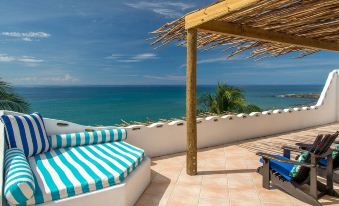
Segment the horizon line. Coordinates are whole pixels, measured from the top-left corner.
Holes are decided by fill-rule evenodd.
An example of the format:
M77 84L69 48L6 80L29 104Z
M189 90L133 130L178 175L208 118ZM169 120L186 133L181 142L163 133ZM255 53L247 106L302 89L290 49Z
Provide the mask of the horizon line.
M139 86L186 86L186 84L72 84L66 85L46 84L12 84L13 87L105 87L109 86L116 87L120 87L124 86L128 87ZM316 83L310 84L306 83L308 84L229 84L227 85L236 86L321 86L324 84ZM197 84L197 86L215 86L218 84Z

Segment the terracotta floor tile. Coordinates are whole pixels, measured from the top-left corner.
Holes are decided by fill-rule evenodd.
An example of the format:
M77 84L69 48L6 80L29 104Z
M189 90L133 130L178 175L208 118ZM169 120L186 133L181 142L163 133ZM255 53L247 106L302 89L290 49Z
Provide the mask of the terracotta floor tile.
M325 131L332 125L319 128L311 129L304 132L297 132L281 135L276 135L269 138L264 138L254 139L237 143L202 149L198 151L198 176L190 176L186 175L185 166L185 153L177 154L155 158L152 158L152 166L151 183L139 200L136 205L141 206L151 206L156 205L165 206L174 206L178 205L183 206L204 206L208 205L219 206L239 206L301 206L308 205L279 190L274 187L270 190L266 190L262 188L262 176L256 172L256 168L260 165L259 161L259 157L254 154L258 151L263 151L275 153L281 153L281 145L293 144L297 141L295 137L301 140L312 142L315 136L314 134L320 131ZM339 205L339 198L334 198L329 196L325 196L320 199L321 203L325 205ZM335 187L339 193L339 185L336 183ZM338 125L331 126L337 128Z
M311 205L298 200L296 201L292 201L291 205L294 206L311 206Z
M327 196L320 197L322 198L318 201L324 205L339 205L339 198L331 196L325 195ZM338 189L337 192L338 194Z
M198 204L198 198L194 197L196 198L189 196L174 196L170 198L167 204L167 206L197 206Z
M202 185L216 185L223 186L227 187L228 186L227 175L225 174L221 175L207 175L203 176L202 181Z
M202 185L200 193L200 198L211 198L224 199L228 199L228 190L225 184L224 186L218 185Z
M247 169L257 169L258 167L262 165L259 161L256 161L250 160L248 161L244 161L245 164Z
M188 184L177 184L172 193L171 197L177 197L175 196L186 197L194 198L198 199L200 192L201 187L200 185Z
M255 188L255 186L252 179L242 178L240 178L228 177L228 187L233 189L242 189Z
M290 204L276 202L274 203L262 203L262 206L293 206L293 205L289 203Z
M152 177L151 181L153 182L160 183L165 183L169 184L171 181L171 179L159 173L155 173Z
M226 169L233 170L239 169L237 170L247 169L247 166L245 162L242 162L242 160L237 161L235 160L226 160Z
M175 184L171 183L172 184L162 183L152 182L147 188L144 192L146 194L158 196L165 197L169 197L173 191L175 187Z
M243 199L231 200L230 201L230 206L261 206L261 202L259 200L251 199L245 199L241 198Z
M228 199L224 199L210 198L201 198L200 197L198 206L229 206L229 201Z
M254 202L259 201L260 201L259 196L256 190L257 189L229 189L229 198L234 201L244 199L249 200L253 200Z
M233 179L239 179L244 180L242 179L248 180L252 180L253 176L252 178L253 173L252 170L249 170L246 169L242 170L229 170L229 173L227 173L227 177Z
M289 204L291 203L291 200L290 195L287 194L282 191L281 191L277 189L270 190L264 189L260 189L259 192L259 196L262 202L267 203L272 203L277 202Z
M144 193L139 199L135 205L136 206L163 206L167 205L168 199L160 196L147 194Z
M201 185L203 176L191 176L186 174L186 171L182 171L178 179L178 184L188 184Z
M177 182L175 181L177 181L182 169L183 168L169 168L165 170L160 172L161 175L167 178L171 181Z
M208 166L204 165L205 166L200 167L202 171L217 171L215 172L225 171L226 169L224 165L212 165Z

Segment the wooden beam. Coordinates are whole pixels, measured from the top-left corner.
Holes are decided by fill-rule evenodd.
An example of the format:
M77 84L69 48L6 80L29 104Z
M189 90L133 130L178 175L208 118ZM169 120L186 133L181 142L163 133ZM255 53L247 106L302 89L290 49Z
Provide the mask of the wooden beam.
M187 144L186 167L186 171L188 175L197 175L197 136L196 113L196 76L197 54L197 29L188 29L187 32L187 60L186 83L186 116L187 138Z
M216 33L238 37L243 38L276 43L282 43L313 49L320 49L334 51L339 51L339 43L335 42L318 40L317 39L313 39L291 35L283 33L275 32L266 30L233 23L224 22L220 21L214 20L207 22L198 26L198 30L209 32Z
M259 1L260 0L225 0L227 1L222 1L203 9L197 11L193 13L189 14L185 17L185 28L188 29L196 27L204 23L221 17L224 16L229 13L241 9Z

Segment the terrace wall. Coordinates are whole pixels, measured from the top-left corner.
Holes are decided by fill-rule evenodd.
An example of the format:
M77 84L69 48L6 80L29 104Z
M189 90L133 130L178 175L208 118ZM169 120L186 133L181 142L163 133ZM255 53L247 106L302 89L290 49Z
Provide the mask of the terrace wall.
M338 80L339 71L335 70L330 73L327 80L320 97L316 105L309 107L293 108L280 110L266 111L259 113L244 114L220 116L213 116L202 119L198 119L198 147L200 148L213 146L230 143L242 140L293 131L315 126L322 125L335 122L339 120L339 109L337 109L339 102L339 95L337 95L339 88L339 84ZM129 135L128 141L133 144L142 148L146 151L149 156L157 156L185 151L186 143L186 129L184 121L175 121L167 124L158 123L148 126L140 126L136 125L128 127Z

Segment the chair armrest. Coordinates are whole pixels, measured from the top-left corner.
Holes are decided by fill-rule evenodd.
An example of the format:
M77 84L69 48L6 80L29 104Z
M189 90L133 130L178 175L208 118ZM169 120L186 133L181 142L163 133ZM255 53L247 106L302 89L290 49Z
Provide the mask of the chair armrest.
M312 144L300 143L299 143L294 144L300 148L300 149L307 150L312 147Z
M300 148L288 146L283 146L282 149L285 150L296 152L300 152L300 153L304 152L308 152L310 151L306 150Z
M317 158L326 158L329 156L327 155L332 155L332 152L335 150L333 149L329 149L327 152L320 155L318 155L311 153L309 153Z
M316 166L311 164L305 163L304 163L292 160L288 160L281 158L278 157L274 155L266 153L260 152L256 153L256 155L263 157L265 159L274 160L285 163L297 165L308 167L311 168Z

